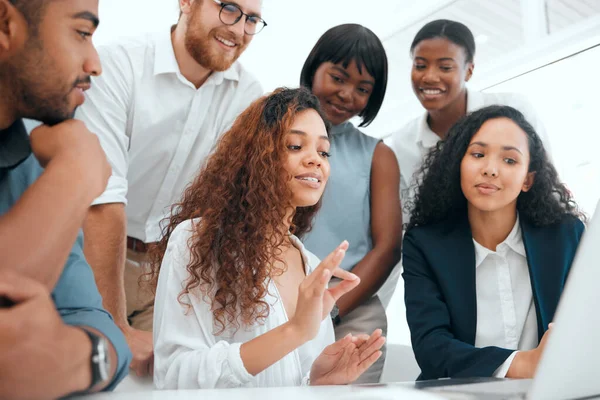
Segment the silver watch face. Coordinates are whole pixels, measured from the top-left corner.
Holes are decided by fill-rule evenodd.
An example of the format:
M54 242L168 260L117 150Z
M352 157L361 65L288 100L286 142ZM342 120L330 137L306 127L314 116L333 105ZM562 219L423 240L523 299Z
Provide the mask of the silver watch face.
M102 381L106 381L109 377L110 365L110 361L108 355L108 345L107 341L104 337L100 337L97 348L97 356L96 354L91 361L98 365L99 374Z

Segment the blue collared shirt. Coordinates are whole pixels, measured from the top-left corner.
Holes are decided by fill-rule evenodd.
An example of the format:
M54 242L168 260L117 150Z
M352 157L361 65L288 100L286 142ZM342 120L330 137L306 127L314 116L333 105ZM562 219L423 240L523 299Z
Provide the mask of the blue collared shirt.
M52 298L59 313L66 324L73 326L86 326L97 330L105 335L115 348L118 358L117 372L111 383L106 390L113 390L128 372L128 367L131 360L131 354L124 337L120 329L115 324L111 316L102 306L102 298L98 291L92 271L83 254L83 234L80 232L68 258L59 280L52 293ZM19 120L6 130L0 132L0 215L6 214L18 200L29 186L43 173L43 169L32 154L28 136L21 120Z

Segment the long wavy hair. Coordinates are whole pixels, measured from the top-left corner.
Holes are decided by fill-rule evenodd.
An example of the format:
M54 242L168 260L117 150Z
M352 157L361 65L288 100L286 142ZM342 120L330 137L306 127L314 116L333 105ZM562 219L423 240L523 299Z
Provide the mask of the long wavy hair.
M534 183L529 191L520 193L517 199L517 210L520 216L536 226L545 226L558 222L566 216L570 215L585 221L586 217L580 210L569 191L559 179L557 171L548 158L542 142L532 126L519 111L511 107L494 105L480 109L462 118L450 130L445 140L441 141L427 154L412 186L416 194L413 201L407 202L407 209L412 214L408 228L440 222L450 217L467 215L467 201L462 191L460 168L462 160L473 137L487 120L498 118L509 118L524 131L528 139L530 157L529 172L535 171Z
M292 193L288 186L289 176L284 167L288 151L286 147L285 137L298 113L311 109L319 113L329 133L329 127L320 109L318 99L306 89L291 89L282 88L256 100L236 119L231 129L223 135L194 182L187 187L180 202L173 205L170 216L162 222L162 238L150 251L151 262L150 283L155 290L161 265L171 234L180 223L190 219L201 218L193 227L193 233L188 243L191 261L187 267L190 277L179 297L180 304L185 294L200 296L210 303L217 330L221 333L226 329L249 325L268 316L270 307L264 300L270 279L283 273L283 269L275 266L278 260L283 265L280 248L288 232L283 222L292 206ZM297 209L292 216L290 232L300 237L310 229L312 219L320 205L320 200L316 205Z

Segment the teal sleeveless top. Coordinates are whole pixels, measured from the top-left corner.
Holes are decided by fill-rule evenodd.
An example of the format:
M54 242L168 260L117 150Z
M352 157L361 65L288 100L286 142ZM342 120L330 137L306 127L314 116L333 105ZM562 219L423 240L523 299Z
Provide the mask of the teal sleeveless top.
M370 199L370 180L372 160L375 149L380 140L369 136L361 132L350 121L331 128L330 165L330 176L323 195L321 208L313 221L313 229L302 238L306 248L321 259L325 258L332 251L344 240L348 240L349 248L341 265L344 270L351 270L372 249Z

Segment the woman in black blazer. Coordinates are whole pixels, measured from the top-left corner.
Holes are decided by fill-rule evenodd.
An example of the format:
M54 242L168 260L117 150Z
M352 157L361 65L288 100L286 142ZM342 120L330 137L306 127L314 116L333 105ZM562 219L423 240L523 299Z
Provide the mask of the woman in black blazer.
M416 197L409 207L411 218L404 240L403 253L406 312L416 359L422 371L419 379L434 379L446 377L499 377L532 378L546 340L548 331L584 228L585 217L580 211L549 160L539 137L520 112L508 106L489 106L466 116L451 129L445 141L440 142L427 156L419 175L424 177L416 182Z

